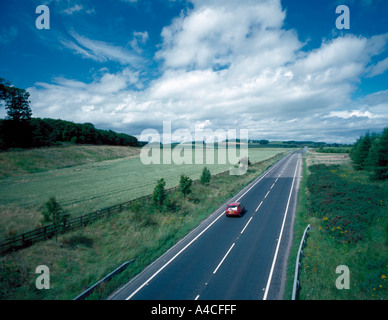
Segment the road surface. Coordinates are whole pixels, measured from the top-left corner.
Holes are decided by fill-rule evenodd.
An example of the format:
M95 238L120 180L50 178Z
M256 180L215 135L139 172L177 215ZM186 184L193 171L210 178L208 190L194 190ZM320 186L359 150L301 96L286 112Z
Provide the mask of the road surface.
M282 299L285 279L285 271L292 234L293 219L295 211L300 162L300 151L288 155L261 175L228 202L239 201L245 205L246 213L241 217L226 217L224 213L227 203L214 212L208 219L157 260L110 297L110 299L129 300L230 300L238 299L251 300Z

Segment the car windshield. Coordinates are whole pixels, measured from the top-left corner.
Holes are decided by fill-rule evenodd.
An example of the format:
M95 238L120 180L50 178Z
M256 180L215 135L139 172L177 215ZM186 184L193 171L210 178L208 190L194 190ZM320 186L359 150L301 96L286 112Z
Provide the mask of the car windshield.
M238 207L236 205L232 205L228 207L228 211L229 210L237 211Z

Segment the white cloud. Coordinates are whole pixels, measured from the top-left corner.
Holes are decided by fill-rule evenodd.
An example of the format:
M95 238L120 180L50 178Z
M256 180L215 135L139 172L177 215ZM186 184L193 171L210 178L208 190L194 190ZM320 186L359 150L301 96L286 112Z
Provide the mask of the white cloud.
M76 42L68 40L62 40L61 43L68 48L76 52L74 53L81 54L85 58L92 59L96 61L105 62L109 60L118 62L123 65L131 65L135 67L138 67L142 65L144 61L143 58L136 54L121 47L115 46L108 43L102 41L92 40L80 35L75 32L70 32L73 38Z
M155 56L156 61L160 63L162 75L150 81L144 89L138 78L139 74L126 69L115 74L106 72L92 83L83 83L72 80L58 79L55 85L40 84L30 89L34 116L44 115L82 122L89 122L132 133L136 129L138 134L145 128L161 129L162 120L171 120L174 128L210 128L214 129L248 128L252 138L315 140L349 142L369 128L383 128L388 119L387 93L371 95L360 101L353 101L352 96L361 78L368 74L377 74L387 69L385 59L371 68L371 58L384 52L388 38L387 34L367 38L350 34L322 42L319 48L306 53L295 31L282 28L286 13L282 10L280 0L263 1L249 1L193 0L194 8L176 18L161 31L163 42ZM132 52L107 43L88 39L73 32L72 36L75 41L62 41L65 46L86 58L102 62L112 60L124 65L139 66L142 58ZM141 52L140 45L147 42L148 32L136 32L130 44L135 51Z
M147 31L143 31L145 32L133 32L133 38L131 42L130 43L131 47L138 53L141 53L142 51L143 50L139 47L142 45L144 45L147 41L149 36Z
M388 71L388 58L384 58L386 59L379 61L376 65L372 66L370 71L368 75L369 77L373 77L384 73L387 69Z

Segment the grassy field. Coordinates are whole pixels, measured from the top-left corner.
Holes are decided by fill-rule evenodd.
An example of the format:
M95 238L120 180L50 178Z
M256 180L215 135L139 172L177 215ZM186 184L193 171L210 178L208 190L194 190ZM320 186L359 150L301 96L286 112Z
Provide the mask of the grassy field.
M171 164L158 164L144 165L139 158L139 150L126 147L91 147L79 147L29 150L25 152L17 151L6 154L1 154L4 163L12 163L17 167L6 174L10 176L0 180L0 239L8 237L40 226L42 207L50 196L55 196L58 202L70 213L72 217L99 209L128 201L144 195L151 194L158 179L164 178L166 182L166 189L178 185L181 173L187 175L194 179L199 179L203 167L207 166L213 174L229 170L230 164L218 164L217 153L215 151L215 164L206 165L202 164L183 165ZM252 162L262 161L286 150L270 148L272 149L249 149L249 157ZM34 159L38 157L40 165L36 164L32 173L21 173L21 166L25 170L27 160L30 155ZM50 166L58 165L62 168L53 170ZM38 167L43 168L44 172L36 172ZM104 152L107 158L116 158L111 160L104 160ZM87 161L86 152L90 155ZM23 163L19 166L14 164Z
M192 187L192 193L185 198L177 190L168 194L168 205L164 207L156 207L149 201L139 201L134 203L130 209L98 221L86 227L59 236L57 242L53 239L35 244L31 247L8 254L0 258L0 299L72 299L80 293L126 261L136 258L136 262L132 264L124 271L115 277L108 283L97 290L90 298L95 299L104 298L114 290L129 280L162 254L205 219L216 209L233 196L273 163L283 156L280 154L251 166L246 175L234 176L226 174L213 177L209 186L204 186L199 183L194 183ZM35 286L36 275L35 268L39 265L47 265L50 270L50 290L38 290Z
M388 295L386 279L388 275L388 182L371 182L365 173L356 171L352 168L349 158L343 155L321 154L313 152L304 157L303 174L298 197L298 204L294 228L294 242L292 247L288 265L285 299L290 299L297 251L303 231L308 223L312 226L302 260L302 266L300 270L300 278L301 288L299 299L304 300L330 300L343 299L354 300L377 299L387 299ZM341 265L348 266L350 273L350 289L338 290L335 284L340 274L336 274L336 268Z

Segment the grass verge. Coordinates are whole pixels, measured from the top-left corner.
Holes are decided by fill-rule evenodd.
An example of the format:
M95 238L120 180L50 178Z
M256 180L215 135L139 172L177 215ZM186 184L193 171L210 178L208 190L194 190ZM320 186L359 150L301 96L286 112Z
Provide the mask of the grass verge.
M302 266L300 270L300 278L301 289L298 297L302 300L329 300L344 299L348 300L387 299L387 285L386 281L388 266L388 207L388 182L381 183L371 182L365 173L354 171L349 161L344 161L340 164L322 165L313 153L305 158L303 164L303 178L301 182L294 228L294 238L288 263L286 289L284 299L290 299L297 251L304 228L309 224L312 226L302 260ZM350 289L337 289L336 280L341 274L336 274L336 268L341 265L348 266L350 273ZM314 164L308 161L310 157L314 158ZM327 162L322 156L322 162Z
M120 285L127 282L166 251L211 214L216 209L248 184L267 168L283 156L279 154L269 159L252 165L246 174L241 176L232 176L225 174L213 177L209 186L204 186L198 183L193 183L192 192L189 196L183 197L178 191L169 193L167 203L164 207L155 207L151 201L134 202L130 209L117 214L106 219L95 222L87 227L58 237L58 241L50 240L36 244L28 248L12 253L0 258L0 299L71 299L99 280L124 262L136 258L136 262L92 294L88 299L100 299L104 298ZM36 277L35 270L38 265L47 265L50 270L50 290L37 290L35 284Z

